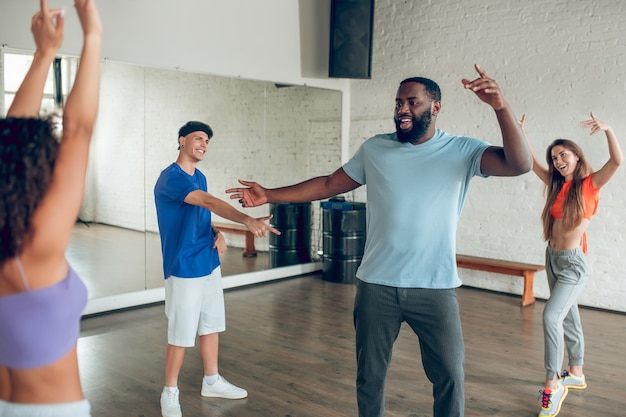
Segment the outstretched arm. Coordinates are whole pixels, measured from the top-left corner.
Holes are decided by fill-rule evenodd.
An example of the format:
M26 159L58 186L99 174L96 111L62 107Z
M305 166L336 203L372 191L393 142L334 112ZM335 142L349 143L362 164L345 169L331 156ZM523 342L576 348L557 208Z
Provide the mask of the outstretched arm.
M196 190L188 194L185 199L185 203L203 207L220 216L227 219L244 225L257 237L261 237L266 236L268 231L280 235L281 232L265 223L272 217L267 216L256 218L250 216L238 210L226 202L206 192L200 190Z
M591 130L590 134L592 135L599 131L604 131L608 142L609 160L593 175L592 179L594 187L600 188L606 184L613 176L623 161L623 153L615 135L610 125L601 120L597 119L595 115L591 111L590 115L592 119L581 122L581 126L584 128L590 128Z
M288 202L293 203L314 201L330 197L350 191L360 186L360 184L350 178L342 168L338 168L333 174L326 176L315 177L297 184L271 189L267 189L254 182L238 180L245 187L227 189L225 192L231 194L230 199L238 199L243 207L254 207L268 203L279 203Z
M520 127L508 103L505 99L497 83L489 77L479 65L474 66L480 77L472 81L466 79L462 80L464 87L472 91L484 102L490 105L495 111L502 135L503 147L491 146L484 152L481 162L481 170L485 175L504 176L514 176L528 172L531 168L531 155Z
M523 114L519 122L521 128L528 145L530 151L532 156L533 162L532 168L533 172L537 175L542 182L547 185L550 179L549 178L550 172L548 167L544 166L540 160L537 157L531 145L525 130L524 127L526 116L527 115Z
M47 10L47 0L41 0L40 11L33 16L31 24L31 31L33 35L36 47L32 62L28 72L19 88L6 117L34 118L38 117L43 95L43 91L49 70L52 62L63 41L64 31L64 11L61 9Z

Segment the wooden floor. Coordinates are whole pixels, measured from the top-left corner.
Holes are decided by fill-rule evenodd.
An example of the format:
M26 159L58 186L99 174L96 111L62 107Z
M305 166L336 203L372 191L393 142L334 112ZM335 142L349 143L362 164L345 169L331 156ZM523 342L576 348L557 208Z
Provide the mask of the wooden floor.
M354 334L352 323L352 307L355 289L352 284L329 283L316 274L260 285L226 291L227 331L220 336L220 371L228 380L247 389L250 397L243 400L206 399L200 396L202 365L197 347L188 349L179 383L183 416L232 417L322 417L356 416ZM544 378L541 316L544 302L521 309L518 297L461 287L459 295L466 347L466 416L536 416L540 408L538 393ZM86 395L91 402L94 417L160 416L159 397L163 386L166 336L163 308L161 304L83 320L79 349L82 380ZM581 313L586 334L587 351L585 371L589 388L568 394L559 416L616 417L626 415L626 379L624 375L626 315L584 309ZM387 416L417 417L432 416L431 386L423 373L415 335L405 325L396 343L387 385Z

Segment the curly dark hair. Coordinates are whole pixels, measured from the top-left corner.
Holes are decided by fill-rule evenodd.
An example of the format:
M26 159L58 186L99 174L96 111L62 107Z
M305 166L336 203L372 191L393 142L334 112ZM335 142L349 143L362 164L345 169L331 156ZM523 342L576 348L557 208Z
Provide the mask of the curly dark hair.
M49 187L51 180L59 146L59 142L55 136L49 119L32 118L8 118L0 120L0 263L17 255L30 236L30 228L32 216Z

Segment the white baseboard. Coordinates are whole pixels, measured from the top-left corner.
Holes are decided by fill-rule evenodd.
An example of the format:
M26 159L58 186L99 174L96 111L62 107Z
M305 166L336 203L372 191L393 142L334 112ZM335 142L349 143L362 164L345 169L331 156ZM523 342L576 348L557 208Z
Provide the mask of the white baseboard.
M89 299L83 314L85 316L154 303L164 301L165 297L164 288L160 288L150 289L109 296L100 297ZM223 278L223 289L229 289L287 278L314 272L322 270L322 262L314 262L310 263L274 268L266 270L228 276Z

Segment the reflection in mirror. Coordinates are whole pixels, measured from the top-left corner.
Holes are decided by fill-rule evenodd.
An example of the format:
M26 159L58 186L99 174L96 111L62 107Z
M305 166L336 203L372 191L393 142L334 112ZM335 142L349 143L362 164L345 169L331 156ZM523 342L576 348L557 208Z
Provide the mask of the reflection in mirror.
M81 275L89 288L90 298L94 298L144 290L146 286L144 179L144 101L143 68L105 63L102 65L101 94L98 118L92 141L84 200L67 255L69 261Z
M163 287L160 244L152 189L160 171L177 158L177 129L188 120L200 120L210 124L215 133L205 158L197 167L207 176L209 192L230 202L223 190L237 185L237 179L254 180L267 187L279 186L332 172L341 163L341 92L323 89L142 67L106 61L102 64L101 98L98 118L93 138L84 200L67 255L68 260L87 284L91 300ZM254 239L258 257L243 258L244 236L226 234L229 250L222 260L224 278L269 268L269 237ZM21 60L6 59L9 53L0 50L4 58L3 82L4 104L11 101L10 76L21 81L31 57L17 53ZM321 245L319 204L313 203L311 248L314 258ZM61 71L63 92L70 87L76 60L64 57ZM268 205L244 211L255 217L269 215ZM46 90L46 111L51 110L55 91L52 87ZM53 70L48 83L54 84ZM214 221L228 221L214 217Z
M52 113L56 108L61 106L65 99L69 91L69 87L72 83L76 69L77 60L70 58L57 58L51 67L44 86L41 110L41 115L46 115ZM0 83L1 91L3 95L3 99L0 103L0 113L4 116L8 110L19 87L32 63L32 54L4 52L1 48L0 51Z
M324 175L337 168L341 161L341 97L340 92L301 86L289 86L273 83L152 69L145 71L146 100L145 104L146 140L146 223L147 237L152 241L147 246L146 261L153 266L147 269L160 268L161 257L158 239L150 239L158 232L152 190L160 171L175 160L177 155L177 132L179 127L189 120L199 120L209 124L214 132L207 154L198 167L207 177L210 193L229 201L223 190L237 185L237 179L254 180L269 188L303 180L315 175ZM242 257L245 240L243 235L227 234L226 238L230 248L222 266L224 276L269 268L269 237L255 239L256 258ZM313 236L312 251L320 246L319 216L315 215L313 229L319 231ZM269 206L244 210L254 217L269 215ZM155 280L148 276L148 288L162 285L162 273L158 273ZM229 222L216 216L213 221Z
M211 125L215 133L206 158L197 166L207 175L209 192L228 200L225 189L237 185L238 178L256 181L267 187L278 186L329 173L340 165L341 96L338 91L143 67L104 61L102 65L101 99L98 119L93 138L84 201L67 254L68 260L86 282L91 299L163 287L159 236L153 197L153 186L161 170L177 158L177 129L188 120L201 120ZM268 237L254 239L258 257L245 259L241 254L245 243L244 236L227 234L226 238L230 248L223 260L224 277L269 268ZM32 58L27 54L2 51L3 63L2 92L4 109L8 108L13 95L12 84L19 85ZM77 61L72 58L63 58L57 71L51 70L42 111L48 113L54 109L55 84L61 87L61 96L70 88ZM321 247L319 204L313 204L311 249L315 253ZM255 217L269 215L269 206L245 210Z

